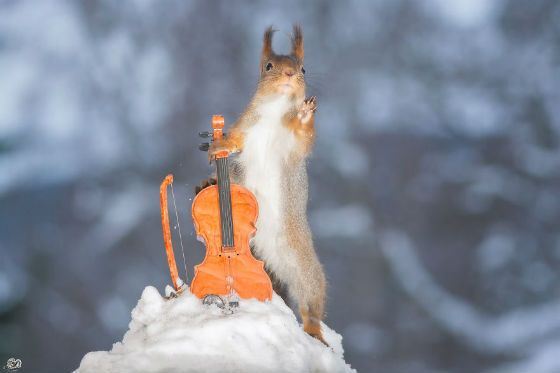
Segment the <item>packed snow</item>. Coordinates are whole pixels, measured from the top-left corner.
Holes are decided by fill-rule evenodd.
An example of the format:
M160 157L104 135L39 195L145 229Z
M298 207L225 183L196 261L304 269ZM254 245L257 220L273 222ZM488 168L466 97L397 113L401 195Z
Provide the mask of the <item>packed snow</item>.
M167 299L161 296L156 288L149 286L144 289L140 300L132 312L132 320L122 342L115 343L111 351L97 351L86 354L75 373L148 372L356 372L343 359L342 337L323 323L324 337L331 347L327 347L305 333L291 310L278 295L274 294L273 299L267 303L254 300L241 300L239 306L233 310L221 309L214 305L206 306L187 289L177 298Z

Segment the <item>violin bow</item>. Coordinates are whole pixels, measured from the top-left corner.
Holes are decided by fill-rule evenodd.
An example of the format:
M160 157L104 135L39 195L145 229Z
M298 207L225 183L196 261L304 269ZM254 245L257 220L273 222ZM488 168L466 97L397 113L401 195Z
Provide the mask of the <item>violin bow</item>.
M173 249L168 210L168 205L167 190L170 185L172 189L173 178L173 174L168 174L162 182L160 186L160 203L162 227L164 244L171 277L174 288L177 292L181 292L184 282L179 277ZM182 238L181 240L181 248L182 246ZM185 271L186 269L186 262L185 264ZM174 206L176 207L174 200ZM183 255L183 260L185 259Z

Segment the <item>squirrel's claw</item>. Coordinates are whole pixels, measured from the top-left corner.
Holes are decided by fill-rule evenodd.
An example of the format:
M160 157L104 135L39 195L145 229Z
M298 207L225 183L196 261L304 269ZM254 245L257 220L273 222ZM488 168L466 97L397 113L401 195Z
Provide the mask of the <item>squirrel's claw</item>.
M303 124L307 124L311 118L313 114L317 109L317 100L315 96L311 96L311 97L305 99L302 104L298 112L297 116Z
M304 100L303 104L303 108L304 107L312 111L313 112L315 112L317 109L318 103L317 105L317 100L316 96L312 96Z
M317 108L317 100L316 96L311 96L311 97L304 101L304 102L308 103L313 107L312 109L314 112Z

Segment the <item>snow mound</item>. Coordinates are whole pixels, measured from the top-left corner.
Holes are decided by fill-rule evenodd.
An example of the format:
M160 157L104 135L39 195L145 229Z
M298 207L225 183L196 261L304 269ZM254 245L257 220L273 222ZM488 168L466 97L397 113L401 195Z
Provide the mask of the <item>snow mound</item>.
M332 348L328 348L304 332L290 309L276 293L270 302L260 302L256 300L241 300L239 307L230 315L213 305L207 306L187 290L178 298L167 300L160 295L156 288L149 286L144 289L140 300L132 312L132 320L122 342L115 343L111 351L101 351L86 353L75 373L150 372L356 372L343 359L342 337L323 324L324 337Z

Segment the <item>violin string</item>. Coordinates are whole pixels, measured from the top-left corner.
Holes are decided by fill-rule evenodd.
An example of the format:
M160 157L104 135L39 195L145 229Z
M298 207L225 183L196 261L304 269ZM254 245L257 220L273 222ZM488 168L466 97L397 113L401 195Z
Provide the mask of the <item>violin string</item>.
M225 191L225 178L223 164L225 159L220 159L217 163L219 178L219 190L221 219L222 237L222 244L223 246L225 241L227 243L228 230L226 222L227 220L227 216L224 189Z
M188 271L187 268L185 254L182 238L180 223L178 215L174 193L173 184L171 184L171 187L172 197L176 219L179 236L180 243L182 254L183 262L184 266L186 283L190 282L189 281Z
M231 196L230 185L227 170L228 167L227 158L226 158L223 165L224 169L225 181L224 186L225 184L225 201L226 217L227 217L226 221L228 233L228 244L232 246L233 244L232 216L231 203Z
M233 218L231 206L231 191L229 177L229 171L227 174L228 199L228 203L229 225L229 229L231 233L231 236L230 241L233 247ZM227 161L226 163L226 168L229 168Z
M226 200L227 198L226 207L228 219L227 221L229 234L229 244L233 246L233 230L232 223L233 225L232 214L231 195L230 186L229 175L227 172L228 165L227 161L227 157L226 160L224 167L226 168L225 172L226 176Z
M228 160L227 157L224 161L225 186L226 213L227 217L226 221L229 233L228 238L228 244L233 247L233 230L232 223L233 223L232 219L231 196L230 183L228 171Z
M224 218L225 236L224 238L226 242L226 245L229 246L229 227L227 223L228 221L227 201L226 184L226 179L224 170L225 162L225 158L221 163L221 168L223 180L223 188L222 192L223 200Z
M226 218L225 225L226 223L227 233L227 238L228 246L230 245L231 241L230 237L231 237L231 228L229 223L230 219L229 203L228 194L227 187L228 189L228 182L226 170L227 164L227 159L224 159L223 166L222 165L223 170L224 180L224 205Z

